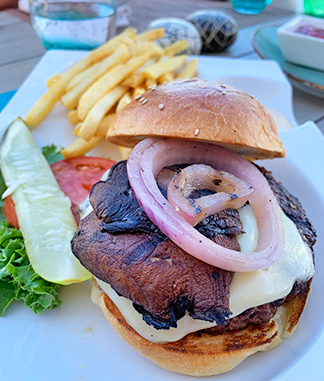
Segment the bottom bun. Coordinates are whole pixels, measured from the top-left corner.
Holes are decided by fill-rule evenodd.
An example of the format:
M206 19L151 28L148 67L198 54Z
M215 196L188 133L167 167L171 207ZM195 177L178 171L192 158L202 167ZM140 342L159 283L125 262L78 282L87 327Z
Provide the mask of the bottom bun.
M118 335L139 353L161 367L171 371L193 376L209 376L223 373L232 369L249 356L259 351L265 351L273 348L281 342L283 338L291 336L301 316L309 294L311 281L308 282L303 292L298 294L295 299L279 307L276 314L268 323L260 325L250 325L240 331L229 331L215 336L204 333L200 334L194 333L189 334L177 342L159 343L153 343L143 338L131 327L127 323L116 306L93 279L93 284L91 294L92 301L100 306L107 320Z

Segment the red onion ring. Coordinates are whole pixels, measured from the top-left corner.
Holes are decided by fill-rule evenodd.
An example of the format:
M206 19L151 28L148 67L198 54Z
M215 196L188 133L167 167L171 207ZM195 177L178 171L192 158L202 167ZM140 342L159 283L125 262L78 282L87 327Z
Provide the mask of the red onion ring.
M253 164L244 159L237 154L222 147L207 143L184 141L186 140L149 138L139 143L133 150L128 160L127 167L130 184L137 200L142 208L154 224L158 226L163 233L186 252L203 261L212 265L226 270L239 272L252 271L267 267L279 259L284 249L284 236L283 225L279 206L265 178ZM157 185L155 178L162 168L175 164L193 164L191 163L205 164L228 172L249 183L254 187L254 192L250 195L249 201L255 213L259 231L259 239L257 251L250 253L246 253L230 250L216 244L201 234L176 212L169 202L164 198Z
M203 164L193 164L175 173L167 188L168 201L175 209L190 225L194 226L207 217L229 208L237 209L243 206L248 200L250 195L254 190L251 185L235 176L224 171L220 171ZM193 190L207 189L216 193L196 199L188 197Z

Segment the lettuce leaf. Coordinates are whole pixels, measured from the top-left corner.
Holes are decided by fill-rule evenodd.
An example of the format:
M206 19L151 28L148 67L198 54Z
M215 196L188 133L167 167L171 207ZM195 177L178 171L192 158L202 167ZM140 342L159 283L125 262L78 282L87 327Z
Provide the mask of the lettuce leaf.
M61 302L58 297L58 291L61 285L48 282L35 273L29 261L26 251L23 238L20 230L13 228L8 222L3 221L0 226L0 316L3 316L6 309L13 300L24 300L26 306L32 309L35 313L40 314L46 309L51 309L60 306Z
M5 219L3 212L3 200L0 200L0 317L2 317L5 311L13 300L23 300L26 306L32 309L35 313L40 314L46 309L52 309L60 306L61 302L58 296L59 284L49 282L40 277L33 269L29 261L26 251L22 234L19 230L11 226ZM49 164L65 159L60 152L62 148L58 148L53 144L42 148L43 153ZM0 199L6 188L5 182L0 170Z
M62 147L58 147L53 144L52 144L48 146L44 146L42 149L42 152L46 159L50 165L56 162L64 159L63 155L61 153Z

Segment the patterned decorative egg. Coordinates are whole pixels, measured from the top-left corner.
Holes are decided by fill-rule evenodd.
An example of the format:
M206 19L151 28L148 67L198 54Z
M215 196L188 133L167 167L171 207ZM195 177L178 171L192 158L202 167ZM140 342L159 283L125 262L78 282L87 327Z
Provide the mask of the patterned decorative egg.
M149 26L151 28L158 28L162 27L165 29L165 33L164 37L156 41L163 47L165 47L179 40L186 39L189 44L189 48L183 53L189 54L196 55L200 54L202 46L202 40L199 32L195 26L191 23L183 19L177 18L160 18L151 22Z
M194 12L187 16L187 20L191 22L199 30L203 43L202 52L220 52L232 44L235 40L237 36L238 28L236 21L230 16L225 13L214 10L200 10L195 12Z

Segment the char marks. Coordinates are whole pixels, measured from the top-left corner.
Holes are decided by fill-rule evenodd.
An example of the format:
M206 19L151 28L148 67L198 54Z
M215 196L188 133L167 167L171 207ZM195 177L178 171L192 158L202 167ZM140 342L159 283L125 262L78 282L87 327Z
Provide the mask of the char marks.
M264 168L257 166L260 171L264 175L277 199L280 206L284 212L295 224L304 242L311 248L315 245L317 235L314 227L311 221L307 217L305 211L302 206L299 200L286 189L281 183L274 179L272 173Z

